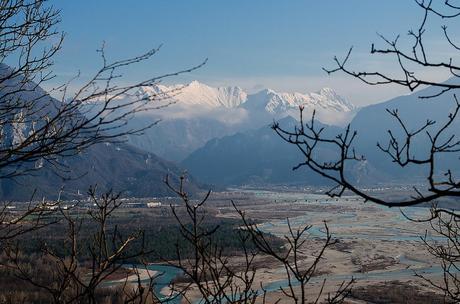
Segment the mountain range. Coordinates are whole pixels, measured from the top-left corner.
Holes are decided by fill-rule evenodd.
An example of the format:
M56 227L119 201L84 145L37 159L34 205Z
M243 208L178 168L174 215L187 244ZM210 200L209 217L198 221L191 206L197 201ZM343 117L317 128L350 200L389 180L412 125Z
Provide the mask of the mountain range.
M420 128L429 120L436 123L412 139L410 155L423 159L429 155L431 147L431 140L427 132L434 134L448 121L448 117L455 107L456 103L454 94L458 94L460 90L453 90L439 96L427 99L419 97L438 95L440 88L428 87L419 91L407 95L399 96L384 102L363 107L351 122L351 127L359 133L355 141L355 147L357 152L366 156L368 163L372 163L378 173L385 174L389 179L398 180L419 180L426 182L424 178L428 173L428 167L410 164L402 168L391 160L388 156L377 148L378 143L387 148L389 141L389 130L402 144L405 137L403 129L397 120L390 115L387 111L397 110L400 117L408 131L412 132ZM437 170L436 174L443 174L447 168L460 175L460 166L458 165L459 153L438 154L435 159ZM460 117L457 117L440 138L440 143L453 135L453 142L459 141L458 131L460 127Z
M127 144L106 142L92 146L75 156L62 158L58 161L67 168L65 172L57 172L53 166L45 162L38 162L34 165L41 167L27 175L5 179L0 179L0 200L28 200L32 198L37 199L44 197L48 199L54 199L59 196L65 199L84 199L90 186L97 186L99 195L107 191L121 192L123 197L144 197L169 196L174 194L167 187L163 181L168 174L172 183L178 185L180 177L186 170L173 163L165 160L153 154L144 151ZM204 189L192 176L188 176L187 188L191 195Z
M104 143L96 145L74 156L60 159L69 170L64 177L55 173L51 165L39 161L32 165L39 168L32 175L0 180L0 199L17 200L27 200L36 189L36 195L55 198L62 188L64 197L70 198L81 197L90 185L97 184L101 190L123 191L127 196L161 196L171 194L162 182L165 175L169 174L174 182L187 169L189 178L189 188L193 193L207 187L203 183L224 186L286 184L328 185L328 181L304 167L293 172L292 168L302 161L302 156L295 146L287 144L270 129L270 124L277 120L284 129L291 130L298 126L299 106L305 107L305 121L315 109L317 113L317 127L324 128L323 136L334 137L344 131L344 123L350 123L352 129L358 131L354 146L358 154L366 156L365 161L355 163L349 166L346 173L355 182L362 185L379 183L421 181L426 174L427 167L409 165L402 170L376 147L378 142L385 146L388 140L388 129L397 138L403 138L402 128L385 110L398 109L409 130L416 130L428 119L444 123L455 104L452 94L445 94L428 100L420 99L420 95L433 95L435 88L430 88L381 103L361 108L356 107L331 89L323 89L315 93L282 93L267 89L251 94L237 87L214 88L195 81L187 85L141 87L136 93L137 97L148 96L172 102L171 106L150 112L140 112L130 119L127 128L138 128L157 120L161 122L140 136L128 136L125 143ZM26 132L32 127L25 124L19 126L2 126L3 145L13 144L21 141L21 132ZM439 156L436 160L442 169L452 168L454 174L460 174L458 163L458 153ZM429 135L422 134L413 141L413 155L424 156L429 152ZM319 161L327 161L337 157L337 151L325 145L320 145L316 153ZM31 85L31 89L22 98L51 97L38 87ZM457 119L446 132L445 140L460 128L460 124ZM428 127L428 132L434 132L439 125ZM123 96L118 102L123 102L132 96Z
M351 181L363 185L395 183L425 182L429 167L417 165L408 165L403 168L393 162L391 158L377 147L377 142L385 147L388 143L390 129L394 137L404 142L405 137L401 125L386 111L396 109L409 131L418 130L428 119L438 122L425 130L433 134L448 120L448 116L455 106L455 99L451 93L428 99L421 99L420 96L429 96L437 93L436 88L430 87L411 94L398 97L385 102L372 105L360 109L350 123L352 129L358 133L353 145L358 155L363 155L366 160L359 162L349 162L346 173ZM267 125L257 130L244 132L211 140L188 156L181 164L190 170L191 174L204 181L224 185L243 185L275 183L288 184L304 183L314 185L328 183L305 166L293 173L290 169L302 162L302 155L296 147L283 141ZM449 168L453 173L460 174L460 169L458 165L459 153L445 153L436 157L437 170L434 174L441 175ZM411 156L426 157L430 150L430 139L426 133L420 133L412 142ZM318 162L334 160L339 156L338 151L322 145L316 152ZM317 121L317 128L325 127L322 136L332 138L345 131L341 127L321 124ZM454 142L459 139L456 133L460 128L460 121L458 118L446 131L443 141L454 135ZM289 117L279 121L281 127L293 131L299 122Z
M296 146L286 144L268 125L258 129L210 140L201 148L192 153L180 164L187 169L192 175L197 176L200 180L209 184L228 186L229 185L255 185L278 184L301 184L316 185L327 184L326 180L314 174L305 174L304 170L291 171L295 165L303 160ZM289 116L277 122L284 128L292 129L298 124L297 120ZM341 130L341 128L329 126L327 133L332 134ZM326 149L320 149L320 154L326 157L331 153Z
M284 115L287 110L292 109L298 110L298 106L302 105L308 108L315 108L320 111L325 110L332 112L351 112L357 108L345 99L337 94L333 89L325 88L313 93L291 93L277 92L271 89L264 89L256 93L249 94L241 88L236 86L222 87L212 87L197 81L193 81L185 85L180 84L171 86L159 85L155 85L151 87L144 87L140 88L138 94L157 95L170 96L171 99L178 101L180 105L193 106L200 106L212 108L233 108L242 107L249 110L254 109L262 110L275 115Z
M137 147L156 154L172 161L183 161L190 153L203 146L211 139L257 129L279 119L289 116L298 117L299 106L304 106L306 115L311 115L314 109L322 122L333 125L343 125L350 121L359 109L331 89L325 88L315 93L282 93L269 89L265 89L253 94L249 94L239 87L213 87L194 81L186 85L174 85L170 86L160 85L140 88L136 96L159 98L169 100L175 104L160 110L139 114L130 121L128 126L140 127L160 118L162 122L154 128L146 131L143 137L129 137L129 143Z

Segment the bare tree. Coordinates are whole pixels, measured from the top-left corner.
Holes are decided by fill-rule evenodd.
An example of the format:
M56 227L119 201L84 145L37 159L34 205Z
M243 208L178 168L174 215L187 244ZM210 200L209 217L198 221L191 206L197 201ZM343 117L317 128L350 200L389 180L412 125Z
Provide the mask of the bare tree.
M124 135L137 134L156 123L137 129L126 128L127 122L135 113L167 106L167 102L160 103L170 94L165 93L152 96L142 96L134 94L135 89L156 84L164 78L189 72L204 64L177 72L162 75L125 85L118 81L125 67L144 62L156 54L160 48L152 49L138 56L111 62L106 59L104 45L99 51L102 61L101 66L89 80L72 94L67 83L58 88L62 93L61 100L54 99L39 87L54 77L52 70L54 56L62 46L64 35L56 31L56 26L60 20L59 12L42 0L11 0L2 2L0 14L0 77L0 120L1 124L0 151L0 177L16 176L36 167L25 167L27 163L38 161L48 162L62 170L59 158L76 154L82 150L96 143L113 140L122 140ZM133 98L121 103L119 98L128 95Z
M239 216L242 224L238 231L238 236L241 242L240 263L224 254L224 248L212 238L220 226L208 227L204 225L207 214L204 207L211 193L209 192L199 201L192 201L184 189L184 177L182 177L180 185L176 187L172 186L166 177L166 184L181 198L187 217L180 216L174 206L172 210L180 229L181 234L185 242L191 246L192 252L191 256L184 256L181 246L177 245L177 261L167 261L182 270L187 283L181 286L177 285L173 286L173 290L184 297L187 303L193 303L196 299L190 297L189 289L197 289L199 298L205 303L276 303L282 300L294 303L342 303L349 294L354 280L343 282L335 293L323 294L323 289L327 280L323 280L322 285L313 299L307 291L312 288L311 281L317 274L317 267L324 258L325 250L336 242L332 237L326 224L326 239L320 247L312 260L308 260L305 250L310 244L307 232L312 227L308 225L298 229L294 229L289 225L290 234L285 237L285 244L282 249L275 247L270 235L263 233L253 221L248 218L242 210L232 201L232 205ZM261 257L270 258L274 260L280 268L285 270L287 285L278 289L283 295L278 299L269 299L268 292L257 278L257 274L260 269L256 260Z
M67 226L63 247L64 254L58 252L44 241L34 256L38 265L44 264L47 275L36 273L27 261L27 255L21 252L21 247L12 243L7 246L3 252L4 256L1 260L1 266L11 270L16 277L23 281L28 286L34 287L52 303L98 303L106 296L113 297L117 303L161 303L154 289L156 276L146 270L147 277L141 275L138 267L147 268L143 258L153 251L146 249L144 241L144 233L141 229L124 236L122 230L110 223L112 217L121 205L119 195L109 192L99 196L96 192L96 188L89 188L89 196L94 207L89 210L87 214L79 212L80 206L76 206L69 210L59 209L59 216L63 225ZM109 288L105 285L115 273L119 273L122 278L118 284L118 289ZM81 229L83 225L92 225L94 233L86 235L87 231ZM133 265L130 272L126 271L126 265ZM82 251L89 251L89 258L86 258Z
M319 290L311 291L313 278L318 275L317 268L324 257L325 250L335 243L326 225L326 240L310 260L305 252L310 245L308 234L309 225L296 230L290 227L290 235L286 236L284 248L275 245L271 236L264 233L233 203L236 212L240 215L241 223L236 234L241 242L238 259L227 255L223 247L213 236L220 226L208 227L205 223L209 215L204 208L210 192L200 201L191 200L183 186L183 177L177 189L167 181L167 185L180 196L183 204L172 208L182 238L176 246L178 260L164 260L169 264L183 270L182 279L176 283L171 282L171 293L162 295L155 290L156 279L163 274L145 273L149 268L146 259L155 249L146 247L144 231L140 230L126 233L111 221L122 204L119 195L109 192L99 196L95 187L89 189L90 201L78 204L66 210L60 204L52 205L58 207L58 212L52 214L60 223L53 223L58 231L66 227L62 240L56 244L48 244L45 237L40 246L31 256L21 251L21 243L15 238L9 238L0 255L0 269L21 282L30 292L21 295L14 291L10 294L6 290L0 293L0 300L7 302L31 302L35 300L56 303L98 303L105 301L112 303L160 303L180 297L187 303L194 303L198 298L205 303L274 303L283 299L295 303L342 303L349 294L353 280L343 283L334 293L324 294L323 289L327 280L323 280ZM286 286L279 289L279 299L274 298L257 276L262 258L272 258L286 274ZM114 274L121 278L115 288L107 286ZM186 217L179 213L178 209L185 210ZM127 271L127 265L132 265L131 271ZM311 293L318 293L312 298Z
M421 239L430 254L438 259L442 270L442 277L440 281L425 275L417 273L415 275L428 283L435 288L443 292L446 302L451 303L458 303L460 300L460 279L459 275L460 265L460 222L459 214L452 211L439 208L434 205L431 209L430 215L425 219L419 219L412 218L404 214L408 220L419 222L429 222L432 230L438 238L434 240L429 236L426 233ZM443 240L438 240L440 236Z
M275 123L272 128L287 142L296 145L304 156L305 161L297 167L306 166L335 183L329 194L334 195L342 195L346 189L368 200L378 204L393 207L411 206L430 201L443 197L460 197L460 181L456 178L451 170L439 174L439 155L460 152L460 141L457 135L449 133L449 128L457 118L460 107L457 97L453 93L452 100L455 109L450 113L446 113L447 122L440 123L430 120L421 123L419 127L414 130L409 128L400 116L398 110L388 109L387 112L396 120L404 135L402 139L394 135L394 131L390 130L388 144L378 143L377 147L395 163L404 168L411 164L428 167L427 184L425 189L418 189L414 187L414 194L404 200L392 201L387 201L362 191L347 178L346 172L353 163L365 160L365 156L360 155L355 149L354 142L358 134L349 125L341 135L327 137L323 135L323 128L316 126L314 114L311 121L305 122L301 112L301 123L295 130L285 130ZM408 31L409 37L413 39L412 46L406 50L399 46L399 35L393 40L380 36L387 47L378 48L372 43L371 54L389 56L393 56L400 69L400 78L377 71L355 71L348 68L348 63L351 57L352 48L342 61L335 56L336 68L324 70L329 74L341 71L370 85L379 85L394 84L406 87L412 91L423 86L432 86L440 89L437 93L420 97L425 98L435 97L460 88L458 81L460 66L456 65L451 57L443 61L429 60L433 57L425 46L423 37L427 31L427 22L429 17L434 15L445 20L456 19L460 14L460 7L455 5L450 0L442 4L435 1L416 0L415 2L424 14L421 23L417 29ZM427 69L436 69L444 73L448 72L453 78L447 82L435 82L425 78L423 72ZM427 136L430 143L426 157L415 156L413 142L420 136ZM337 157L329 161L319 161L315 153L321 145L326 145L336 151ZM447 26L442 26L442 33L454 52L460 50L454 42L454 38L449 35Z
M53 58L60 50L65 36L56 29L60 21L60 12L44 0L0 0L0 178L12 178L39 170L46 162L58 175L65 175L69 170L63 162L63 158L76 155L94 144L126 140L126 135L140 134L146 129L156 124L158 121L136 128L127 127L128 120L138 112L161 108L170 104L167 97L177 92L168 92L147 96L134 94L137 88L156 84L166 78L195 70L204 64L204 62L194 67L126 84L119 81L125 68L137 64L141 64L154 56L161 48L154 48L138 56L111 62L106 57L104 46L98 51L101 58L101 66L89 80L77 90L70 90L71 82L62 85L55 89L54 93L61 95L60 99L53 98L40 87L56 76L53 73ZM31 203L21 214L9 212L7 203L0 210L0 240L49 224L43 220L50 211L49 202ZM24 221L33 213L36 221L28 221L28 228L23 227ZM37 200L32 192L30 201Z
M0 179L11 178L32 173L47 164L58 174L63 175L69 170L63 162L64 158L76 155L93 145L103 142L118 142L126 140L125 136L140 134L158 122L135 128L128 127L128 121L137 113L169 106L168 97L178 92L166 92L148 96L135 94L140 87L154 85L166 78L195 70L206 62L183 70L128 83L121 81L124 68L138 64L142 64L153 57L161 48L155 48L134 57L113 61L107 59L104 44L98 52L101 58L101 66L80 88L74 89L72 80L56 88L53 93L60 98L52 97L40 87L55 77L53 73L53 58L60 51L65 35L57 30L61 13L45 0L0 0ZM107 230L107 222L114 211L120 207L118 196L109 193L99 198L93 188L88 194L97 208L88 215L98 228L89 247L92 262L88 264L81 255L81 220L69 211L61 208L60 200L36 202L35 194L31 193L31 202L20 209L10 210L11 203L4 203L0 209L0 249L3 269L11 269L20 278L38 290L49 295L48 301L56 303L96 303L105 289L100 285L112 274L121 270L125 261L142 258L145 253L142 245L138 251L132 251L132 244L142 242L143 236L142 231L125 236L119 230ZM44 244L41 248L37 248L35 264L50 276L46 277L22 261L29 259L16 244L17 238L58 222L67 225L67 236L62 248L68 249L68 254L62 255ZM154 297L152 284L144 285L139 278L136 284L126 283L120 292L124 303L160 302Z
M353 182L347 173L353 169L353 164L364 161L367 157L359 153L359 147L355 146L356 137L360 135L348 125L343 132L334 136L325 136L324 128L315 123L314 112L311 120L305 121L302 106L300 110L300 124L293 130L282 129L276 122L272 127L278 135L288 143L297 146L303 156L303 161L294 168L308 167L334 184L327 193L332 196L341 196L347 191L359 196L366 201L389 207L401 207L412 206L436 201L441 198L451 197L456 198L460 197L460 181L455 174L455 167L443 169L440 163L440 155L457 155L460 150L460 141L457 131L451 127L459 116L460 104L455 93L460 87L460 66L455 63L455 58L449 57L441 61L425 42L425 38L429 30L430 18L438 18L444 22L455 21L460 17L460 2L448 0L443 1L415 0L415 4L422 13L421 21L416 29L408 31L410 46L406 48L399 35L392 39L379 35L385 46L381 48L372 43L370 54L393 58L399 69L388 73L381 71L356 71L349 67L352 54L352 47L343 59L334 58L336 67L324 70L329 74L342 72L369 85L397 85L405 87L412 91L425 86L430 86L436 89L434 93L419 96L423 99L432 98L445 94L452 94L453 111L446 113L446 121L441 123L433 120L427 120L414 129L408 126L397 109L387 109L388 114L396 121L400 130L388 130L389 139L387 143L377 143L377 148L402 169L412 166L426 167L426 184L422 186L414 185L412 193L403 199L386 199L366 191ZM430 222L433 230L445 238L445 242L435 241L425 236L422 239L431 254L438 258L444 271L443 282L440 283L420 275L444 293L448 302L458 302L460 286L458 278L458 263L459 251L458 242L460 214L456 211L434 206L428 219L422 220ZM458 54L460 48L446 25L442 25L441 34L452 54ZM449 75L452 78L445 82L436 82L425 76L427 70ZM318 150L326 145L337 153L330 160L321 160L318 156ZM424 136L428 140L428 145L425 153L418 153L413 143ZM395 135L401 133L403 137Z

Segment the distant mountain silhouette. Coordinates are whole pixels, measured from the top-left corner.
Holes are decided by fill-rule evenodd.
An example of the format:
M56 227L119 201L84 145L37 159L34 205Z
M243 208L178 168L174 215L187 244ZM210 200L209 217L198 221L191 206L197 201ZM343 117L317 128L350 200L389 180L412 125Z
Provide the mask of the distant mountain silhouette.
M203 147L195 151L181 163L194 176L207 183L222 185L263 184L275 184L279 183L320 185L328 182L311 171L306 172L303 168L292 172L293 167L303 160L296 146L285 143L268 125L259 129L211 140ZM286 117L278 122L285 128L292 128L299 123L293 117ZM327 132L341 131L339 127L329 127ZM326 157L329 151L321 148L321 154Z
M428 167L417 165L410 165L402 169L396 164L384 153L376 147L378 141L383 147L388 144L389 135L388 130L392 131L393 135L400 139L403 139L403 131L398 123L386 110L398 109L400 116L410 132L419 128L429 119L436 121L436 125L429 127L427 131L433 132L439 129L448 119L449 113L454 109L455 101L453 94L459 91L451 91L435 98L420 99L419 96L430 96L439 92L439 88L429 87L414 93L394 98L388 101L362 108L352 120L351 125L358 133L355 144L357 152L365 155L368 161L381 173L394 180L418 179L425 183L424 178L427 174ZM430 141L428 135L424 132L413 140L413 147L411 154L420 157L427 156L429 152ZM458 153L441 155L437 160L440 175L447 167L455 171L460 170ZM446 132L445 138L456 133L457 141L460 128L460 117L458 117Z
M0 199L5 200L28 200L36 189L35 199L43 197L56 198L62 188L61 197L71 199L85 196L90 185L97 185L100 193L111 189L116 192L122 192L123 197L140 197L167 196L172 194L163 182L164 177L168 174L172 182L178 184L178 177L185 171L172 163L164 160L151 153L143 151L126 144L107 144L94 145L78 155L62 159L62 161L71 171L58 174L45 162L41 168L30 175L18 177L13 179L0 179ZM192 193L199 191L199 187L195 180L188 176L187 189Z

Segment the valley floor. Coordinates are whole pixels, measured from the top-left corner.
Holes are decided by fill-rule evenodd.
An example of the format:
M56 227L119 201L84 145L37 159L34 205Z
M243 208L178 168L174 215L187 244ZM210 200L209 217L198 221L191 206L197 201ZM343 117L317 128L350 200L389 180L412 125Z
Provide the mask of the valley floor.
M355 289L362 291L371 286L377 289L385 289L387 282L398 282L398 286L410 286L410 290L419 290L418 294L424 293L433 294L432 288L420 278L415 277L416 272L436 281L441 279L442 271L439 262L428 253L421 239L427 231L427 239L431 242L440 242L444 241L441 237L432 234L428 223L415 223L405 218L402 212L411 218L418 219L426 218L429 214L429 208L385 208L363 201L351 196L338 199L333 199L321 194L308 194L297 192L274 192L259 190L241 190L239 194L248 198L235 201L237 205L250 217L263 222L258 226L261 230L281 237L289 232L287 222L288 217L292 228L311 225L309 232L311 240L305 253L306 257L313 255L324 243L326 223L337 243L328 249L315 277L311 281L311 299L315 296L326 278L325 293L334 291L341 282L354 278L356 280ZM275 267L276 263L272 264L268 263L267 267L260 269L258 278L271 292L273 299L280 297L279 287L287 287L284 269ZM238 216L231 206L217 206L219 216L225 218L234 218ZM222 193L217 196L237 195L236 194Z

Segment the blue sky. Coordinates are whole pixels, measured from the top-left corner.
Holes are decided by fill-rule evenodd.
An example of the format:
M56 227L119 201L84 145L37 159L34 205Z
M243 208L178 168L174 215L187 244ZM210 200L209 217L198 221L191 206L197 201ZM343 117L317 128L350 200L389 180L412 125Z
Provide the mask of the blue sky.
M163 44L161 52L149 61L127 71L125 80L130 81L177 70L195 65L208 58L207 65L187 76L170 79L168 83L184 83L195 79L211 85L238 85L249 90L267 87L277 90L306 92L318 90L322 87L332 87L357 105L373 103L407 92L403 88L368 87L342 74L329 76L320 69L333 66L333 55L343 56L351 45L355 47L353 62L356 66L385 70L393 68L388 61L368 54L372 42L378 42L377 32L393 37L397 34L406 34L408 29L417 27L422 13L411 0L336 0L306 1L237 0L219 1L203 0L199 1L159 0L114 1L104 0L59 1L52 0L53 5L62 10L62 22L58 28L66 33L65 45L56 60L57 82L68 79L80 70L83 78L91 74L101 63L95 50L105 41L109 58L119 59L136 55L148 49ZM440 50L435 35L431 42Z

